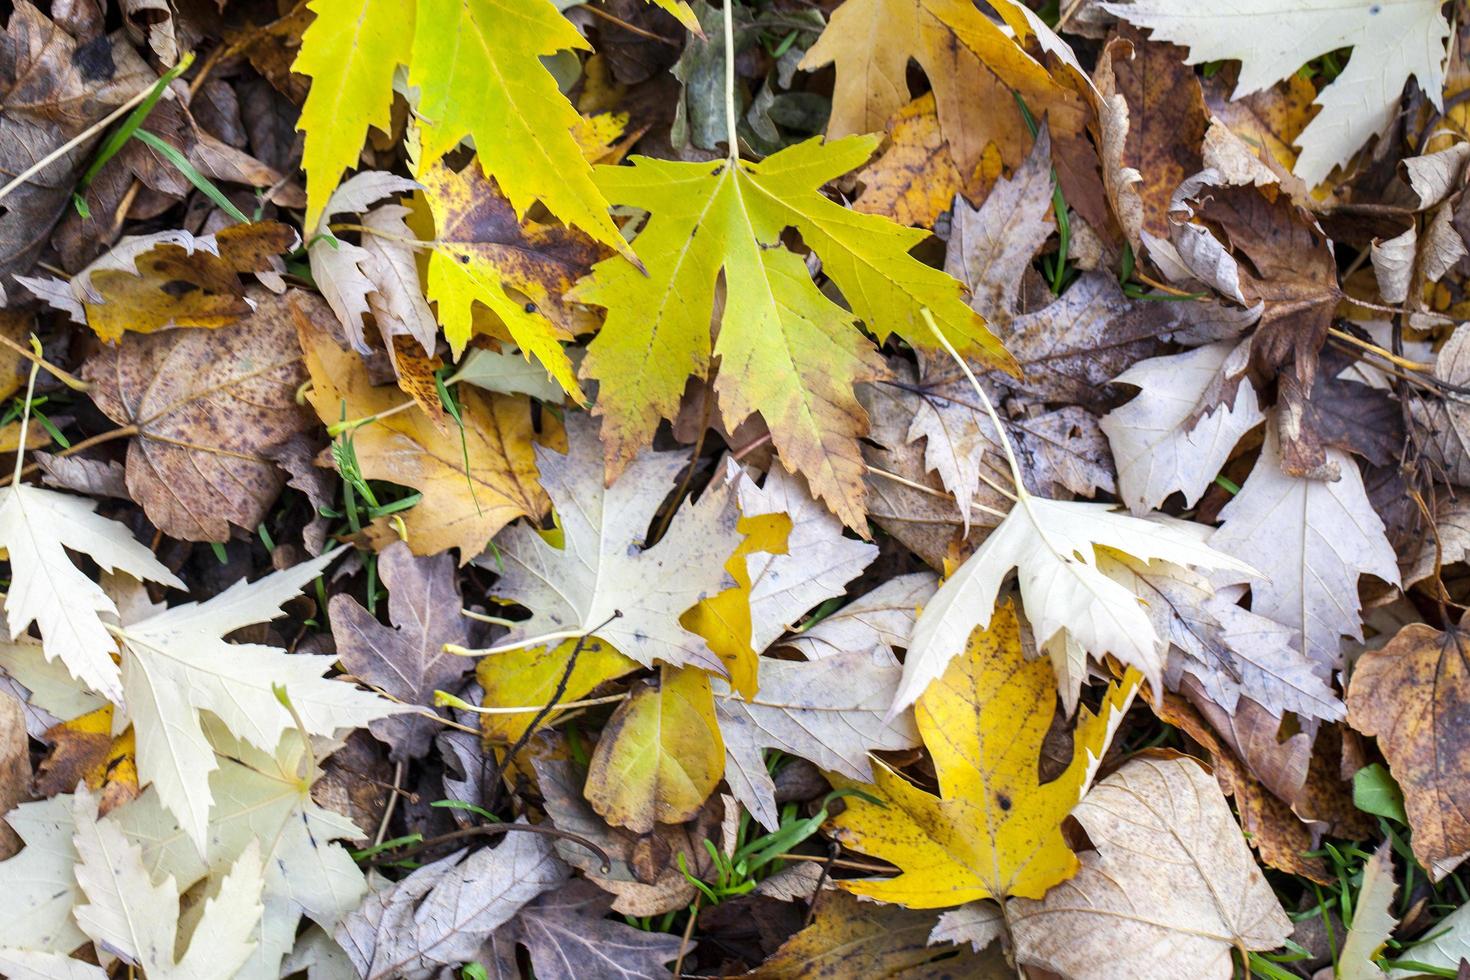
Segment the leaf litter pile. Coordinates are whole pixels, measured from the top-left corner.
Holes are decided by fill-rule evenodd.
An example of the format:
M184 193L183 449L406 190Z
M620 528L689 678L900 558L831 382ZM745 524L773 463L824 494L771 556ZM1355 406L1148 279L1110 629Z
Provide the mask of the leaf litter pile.
M14 0L0 38L0 585L0 976L12 978L709 978L1470 978L1470 6L1468 0L986 0L591 0Z

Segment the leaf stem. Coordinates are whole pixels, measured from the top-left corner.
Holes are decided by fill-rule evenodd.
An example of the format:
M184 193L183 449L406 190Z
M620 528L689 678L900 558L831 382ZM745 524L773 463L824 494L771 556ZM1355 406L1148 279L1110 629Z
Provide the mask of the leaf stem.
M37 361L33 361L30 369L21 417L21 421L12 486L18 486L22 476L24 456L31 412L30 408L34 393L34 388L40 365ZM32 343L35 348L39 349L39 342L32 334Z
M727 126L728 158L733 163L738 162L739 158L737 123L735 112L735 48L733 11L734 0L724 0L723 6L724 50L724 86L725 110Z
M0 344L9 348L17 354L43 369L73 390L81 392L91 391L92 385L53 364L27 346L23 345L0 333Z

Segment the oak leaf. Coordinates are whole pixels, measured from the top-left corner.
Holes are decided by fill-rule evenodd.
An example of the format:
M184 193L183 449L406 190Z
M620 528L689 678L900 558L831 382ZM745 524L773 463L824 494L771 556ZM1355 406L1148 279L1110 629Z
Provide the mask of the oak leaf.
M1012 364L999 343L963 303L959 284L907 254L925 234L873 215L855 214L819 194L818 187L864 162L875 140L855 137L825 144L815 139L782 150L760 162L684 163L637 157L632 167L600 167L597 179L613 201L653 212L636 242L648 265L647 274L620 257L599 263L576 297L608 308L608 319L588 349L581 376L600 382L596 412L602 415L606 456L614 474L651 438L660 418L675 418L688 375L707 375L713 354L722 360L715 387L723 420L730 431L757 411L766 422L786 469L803 473L811 488L850 528L864 528L860 439L867 421L851 390L854 382L882 375L883 364L852 322L860 319L882 340L895 333L920 346L936 342L924 319L926 309L952 344L1000 367ZM794 227L853 308L849 314L816 288L800 256L780 246L785 229ZM725 299L717 342L711 345L710 320L722 272Z
M1140 680L1135 670L1110 688L1099 714L1080 710L1069 765L1055 780L1039 783L1038 762L1053 712L1055 679L1045 659L1025 659L1016 609L1007 602L998 606L988 628L971 632L964 655L954 660L914 706L917 729L933 758L941 795L936 797L913 785L886 764L875 764L875 784L865 789L883 801L880 806L860 797L846 798L847 809L831 821L838 839L848 846L896 864L902 872L895 878L844 879L839 886L855 894L917 908L941 908L989 898L1003 901L1016 896L1039 898L1079 867L1061 832L1062 822L1084 793ZM832 777L839 787L860 785L844 777Z
M1051 890L1042 901L1017 901L1007 910L1019 961L1067 975L1094 978L1160 978L1180 974L1220 980L1231 977L1234 950L1268 950L1283 945L1293 926L1251 856L1218 786L1199 763L1186 757L1135 759L1094 787L1072 813L1097 849L1083 854L1080 871Z

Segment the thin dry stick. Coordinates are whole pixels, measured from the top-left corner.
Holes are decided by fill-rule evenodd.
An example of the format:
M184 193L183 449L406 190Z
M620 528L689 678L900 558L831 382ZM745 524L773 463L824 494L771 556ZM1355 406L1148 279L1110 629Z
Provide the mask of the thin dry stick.
M1363 340L1347 332L1334 327L1328 327L1328 334L1333 337L1357 346L1409 371L1430 372L1434 370L1434 365L1414 361L1397 355L1379 346Z
M0 333L0 344L11 349L17 354L43 369L73 390L86 392L93 388L91 384L78 378L48 361L28 347L19 343Z
M386 837L386 833L397 806L401 783L404 776L406 767L403 761L395 763L391 791L372 844L376 846L380 845Z
M689 920L681 938L681 943L673 970L673 980L679 980L682 976L683 963L687 953L703 895L702 893L696 893L690 912ZM733 0L726 0L727 9Z
M881 477L926 494L955 501L953 494L926 486L885 470L869 465L865 465L866 471L873 475ZM970 505L972 510L977 510L983 513L1000 518L1007 516L1006 512L997 510L972 501Z

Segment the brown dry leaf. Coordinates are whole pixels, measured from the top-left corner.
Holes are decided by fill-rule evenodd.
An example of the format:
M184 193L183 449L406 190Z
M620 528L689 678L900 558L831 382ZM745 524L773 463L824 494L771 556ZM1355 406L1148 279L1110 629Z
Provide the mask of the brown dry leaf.
M694 817L722 779L725 763L725 752L708 675L697 668L662 667L658 681L639 683L605 726L592 757L584 793L594 809L610 823L644 834L652 832L657 824L683 823Z
M104 37L75 37L40 11L30 0L16 0L0 44L0 171L7 181L85 130L132 96L152 85L157 77L127 46ZM100 130L10 193L0 210L0 303L9 288L10 275L28 273L52 230L65 213L78 176L91 157L92 145L103 135Z
M0 693L0 806L6 814L31 797L31 780L32 776L25 713L21 700L8 693ZM11 857L21 849L21 839L8 824L0 824L0 860Z
M398 386L446 435L450 433L449 419L436 384L435 373L442 365L442 358L426 356L418 341L408 335L393 335L388 350L394 366Z
M1203 82L1204 95L1210 112L1229 127L1285 183L1307 189L1290 173L1298 157L1295 141L1315 113L1316 90L1310 79L1295 73L1276 85L1237 99L1231 100L1231 93L1236 83L1233 70L1228 66Z
M520 516L540 518L550 506L537 481L530 402L526 397L489 394L469 388L459 392L465 442L445 437L425 414L414 406L349 431L365 479L385 479L420 490L424 499L402 516L407 543L416 554L432 554L458 546L462 565L479 554L497 531ZM344 349L308 315L297 310L296 323L312 386L307 398L327 425L346 419L366 419L404 404L396 387L375 388L360 357Z
M1182 61L1186 50L1169 44L1144 42L1136 29L1124 24L1120 35L1131 44L1133 58L1116 57L1111 61L1115 90L1126 101L1128 125L1122 156L1125 165L1137 169L1143 180L1135 187L1141 202L1141 230L1160 238L1169 237L1168 209L1173 192L1185 178L1202 169L1200 150L1210 120L1195 69Z
M27 360L17 351L8 345L2 345L0 349L0 399L7 399L21 387L25 379ZM35 324L35 317L27 312L0 309L0 335L22 347L28 347L27 339Z
M912 910L893 905L864 902L841 891L823 891L816 900L813 922L789 938L763 965L743 976L755 980L811 980L868 977L901 977L912 980L964 977L974 980L1000 980L1016 976L997 947L982 954L941 941L930 944L940 919L932 911Z
M69 291L74 301L60 304L78 319L77 308L85 311L85 320L104 341L118 341L125 332L151 333L169 326L216 328L239 320L252 312L240 273L270 273L278 256L289 250L298 239L294 230L275 221L229 226L212 235L197 239L185 232L166 232L140 239L126 240L73 277ZM55 306L56 298L45 296Z
M1349 723L1364 735L1375 736L1403 793L1412 831L1413 853L1436 881L1449 871L1470 848L1470 745L1463 720L1470 697L1470 640L1464 632L1470 621L1464 620L1442 632L1420 622L1403 627L1383 649L1366 653L1357 661L1348 690Z
M295 400L296 391L306 378L291 312L293 307L312 317L331 316L318 298L302 291L279 296L258 289L251 293L256 310L241 322L214 330L181 329L146 335L127 335L118 346L103 347L86 365L82 375L96 386L91 393L99 408L118 424L137 428L128 450L126 477L129 491L157 527L172 537L195 541L227 541L231 524L254 531L285 484L285 473L272 459L271 451L309 428L312 418Z
M1263 301L1264 308L1252 342L1252 361L1271 376L1289 366L1303 389L1309 390L1316 373L1317 360L1340 296L1336 263L1328 241L1311 216L1275 187L1236 186L1207 188L1208 202L1198 212L1207 221L1219 225L1236 254L1250 260L1240 268L1241 290L1248 307Z
M904 105L888 122L888 140L879 157L857 174L865 189L852 206L855 211L886 215L902 224L932 228L941 214L951 209L956 195L980 201L1001 172L1001 159L993 143L988 145L970 172L960 171L940 130L933 92Z
M1014 900L1008 913L1019 961L1088 980L1136 980L1141 977L1180 976L1225 980L1232 976L1234 950L1269 950L1280 946L1292 931L1291 923L1254 860L1214 779L1192 758L1137 757L1097 785L1072 812L1098 850L1082 854L1082 867L1075 877L1053 888L1042 901Z

